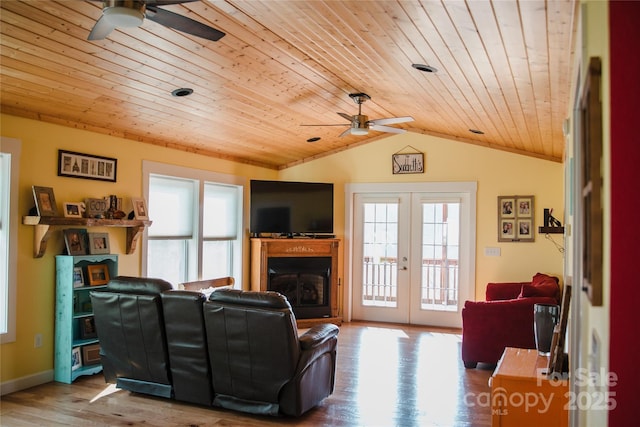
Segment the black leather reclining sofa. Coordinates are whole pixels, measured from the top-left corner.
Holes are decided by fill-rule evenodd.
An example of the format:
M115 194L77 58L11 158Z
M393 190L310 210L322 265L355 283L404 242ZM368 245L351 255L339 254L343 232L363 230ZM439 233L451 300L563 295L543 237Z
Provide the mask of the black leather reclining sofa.
M91 292L96 327L101 348L100 352L105 380L127 390L203 405L219 407L259 414L299 416L317 405L334 390L338 327L332 324L319 324L299 336L294 315L286 298L276 292L251 292L229 289L214 291L207 300L201 292L172 290L172 285L163 280L120 276L110 281L105 289Z

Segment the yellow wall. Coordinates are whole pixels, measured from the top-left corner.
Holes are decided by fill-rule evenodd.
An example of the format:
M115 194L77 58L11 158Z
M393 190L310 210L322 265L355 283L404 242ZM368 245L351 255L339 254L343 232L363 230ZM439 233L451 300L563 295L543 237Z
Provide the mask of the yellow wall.
M407 133L396 135L281 171L280 178L286 180L328 181L336 183L335 210L338 214L335 223L335 232L339 238L344 238L344 183L354 183L440 181L477 181L476 299L484 299L486 283L493 281L527 281L537 272L546 272L562 276L563 258L552 243L537 233L537 226L542 224L543 208L554 208L554 216L563 222L563 164L537 159L425 135ZM501 195L535 195L535 243L498 243L497 238L497 198ZM391 155L400 151L417 151L425 153L426 172L422 174L393 175L391 169ZM485 257L484 247L501 247L501 257ZM562 235L555 235L554 239L562 244Z
M20 184L19 214L24 216L33 205L31 185L53 186L59 209L64 201L80 201L87 197L102 197L112 193L125 198L142 195L141 167L144 159L241 176L249 178L336 182L335 214L335 232L339 238L344 238L344 183L436 181L478 181L477 220L476 298L483 299L485 286L488 281L529 280L538 270L562 275L563 257L548 240L536 233L536 243L497 243L497 195L535 195L536 230L541 223L543 207L553 207L557 217L562 219L563 193L563 168L561 164L418 134L396 135L287 169L280 172L197 155L117 138L10 116L1 115L1 135L22 140L22 159L20 167ZM19 225L17 303L17 342L1 346L0 383L34 375L53 369L55 255L62 252L63 242L59 233L54 233L45 256L34 260L32 253L33 227ZM57 176L57 152L58 148L118 158L118 183L109 183ZM426 173L418 175L392 175L391 170L391 155L409 146L426 154ZM132 255L122 255L125 246L123 229L109 229L112 252L120 254L120 273L134 275L140 274L140 250ZM483 249L488 246L502 248L502 257L484 257ZM43 333L43 347L35 349L33 343L35 333ZM245 276L248 270L248 245L245 246Z
M19 216L27 215L30 208L34 206L31 185L52 187L60 213L63 202L83 201L87 197L99 198L112 194L124 198L125 210L129 211L128 198L142 195L142 160L150 160L246 177L259 177L265 179L277 179L277 171L226 161L109 136L10 116L1 115L1 136L22 140L18 208ZM33 226L18 225L18 250L16 342L1 345L0 382L5 382L53 369L55 277L55 255L62 253L64 245L61 232L54 232L49 240L45 256L38 259L33 258ZM57 176L58 148L73 151L117 158L117 182L113 183ZM119 254L119 274L140 275L140 249L131 255L126 255L125 230L117 228L94 229L109 233L111 252ZM43 335L43 346L34 349L34 336L39 333ZM248 258L248 243L244 250Z

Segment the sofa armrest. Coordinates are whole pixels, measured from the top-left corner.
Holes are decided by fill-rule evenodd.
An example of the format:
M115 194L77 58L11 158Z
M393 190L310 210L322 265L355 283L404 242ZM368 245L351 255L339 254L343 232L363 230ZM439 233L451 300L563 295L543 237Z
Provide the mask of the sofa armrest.
M521 291L523 284L527 284L531 282L503 282L501 283L488 283L486 289L485 297L486 301L508 300L517 298Z
M325 342L326 341L331 338L338 335L339 329L336 325L332 324L319 324L314 326L299 337L299 339L302 350L310 349Z
M462 359L465 363L472 362L497 363L505 347L530 348L535 348L534 327L534 316L533 305L537 303L548 304L556 304L555 299L550 297L532 297L501 301L487 301L481 302L467 301L462 311Z

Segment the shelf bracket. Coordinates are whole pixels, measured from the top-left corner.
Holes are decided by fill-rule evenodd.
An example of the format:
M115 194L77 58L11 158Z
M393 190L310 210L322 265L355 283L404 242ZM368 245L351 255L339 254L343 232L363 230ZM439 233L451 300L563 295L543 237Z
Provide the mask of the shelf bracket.
M42 258L46 250L48 240L51 235L51 229L50 225L44 224L36 224L34 228L34 258Z
M134 226L126 228L126 254L132 254L135 252L139 238L142 234L146 226L142 225L140 226Z

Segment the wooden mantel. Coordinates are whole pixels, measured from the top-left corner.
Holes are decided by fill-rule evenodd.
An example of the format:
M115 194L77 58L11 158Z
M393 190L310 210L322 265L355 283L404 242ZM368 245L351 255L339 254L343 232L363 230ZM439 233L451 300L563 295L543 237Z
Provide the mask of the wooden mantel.
M51 234L52 227L65 226L96 227L122 227L126 228L126 253L131 254L135 252L137 242L145 227L151 225L153 221L143 220L107 219L84 218L49 217L32 216L23 216L23 224L34 226L34 257L39 258L43 256L46 250L47 242Z
M342 324L342 318L339 314L338 295L339 289L338 266L338 257L339 239L313 239L303 238L299 239L275 238L251 238L251 289L257 291L266 291L268 284L268 259L272 257L296 257L331 257L330 300L331 317L326 318L302 319L297 319L298 327L303 328L310 327L318 323L333 323L338 325Z

